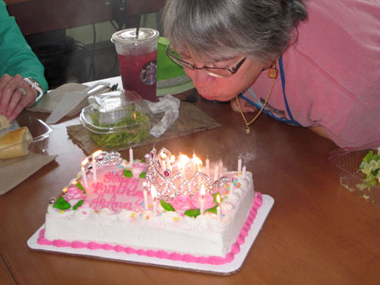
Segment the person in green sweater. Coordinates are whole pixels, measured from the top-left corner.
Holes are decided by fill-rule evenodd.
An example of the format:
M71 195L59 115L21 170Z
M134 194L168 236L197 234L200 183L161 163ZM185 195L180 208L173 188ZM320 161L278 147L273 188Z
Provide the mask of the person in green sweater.
M0 0L0 115L6 116L9 121L13 121L21 112L26 107L31 107L41 98L48 88L48 84L44 76L44 67L33 52L23 36L16 22L14 17L9 16L4 2Z

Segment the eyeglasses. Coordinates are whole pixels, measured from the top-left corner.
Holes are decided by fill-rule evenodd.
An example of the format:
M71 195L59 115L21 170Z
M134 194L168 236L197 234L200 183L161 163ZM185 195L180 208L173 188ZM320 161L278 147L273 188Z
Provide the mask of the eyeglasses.
M231 68L226 68L210 67L206 66L200 67L196 67L195 65L181 59L178 54L169 45L166 51L167 56L173 61L177 64L184 68L194 70L202 70L209 75L214 77L227 78L231 76L236 73L245 61L247 57L245 57L237 63L237 65Z

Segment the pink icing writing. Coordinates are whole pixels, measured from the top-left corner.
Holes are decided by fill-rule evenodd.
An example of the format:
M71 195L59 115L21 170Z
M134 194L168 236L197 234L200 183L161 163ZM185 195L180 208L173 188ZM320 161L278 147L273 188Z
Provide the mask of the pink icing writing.
M123 171L121 170L119 171L115 171L117 172L112 171L105 173L103 180L104 183L115 183L122 182L127 183L134 178L125 177ZM136 180L135 178L134 180Z
M101 244L94 242L84 243L76 241L71 242L60 240L54 240L52 241L44 238L44 228L40 231L37 243L41 245L60 247L83 248L87 248L91 250L103 249L106 250L113 250L120 253L131 254L135 254L143 256L154 257L165 259L195 263L217 265L233 262L234 256L240 252L240 247L245 241L245 239L257 214L257 211L261 206L263 202L261 193L257 192L255 197L253 206L236 242L232 245L231 252L224 257L212 256L207 257L203 256L198 257L190 254L184 254L173 252L172 253L160 250L157 251L151 250L134 249L130 247L124 247L120 245L113 246L109 244Z
M128 178L131 180L121 181L117 183L119 184L108 184L99 182L95 183L92 185L92 189L94 194L112 194L112 193L120 195L132 196L136 196L138 191L137 190L139 180L138 179Z
M98 182L92 183L90 188L87 192L87 200L90 204L90 207L96 210L104 208L108 208L113 211L118 212L123 209L132 210L136 210L142 208L141 204L143 203L143 192L139 188L140 179L135 176L131 177L125 177L123 170L119 170L115 171L108 171L103 175L99 175Z
M119 211L122 209L133 210L137 207L134 206L140 206L143 201L143 197L142 191L139 191L141 195L135 195L140 198L134 201L136 202L131 202L117 201L116 199L116 195L114 194L111 196L109 200L106 200L103 194L100 195L96 198L90 201L90 207L94 209L98 209L107 208L111 209L113 211Z

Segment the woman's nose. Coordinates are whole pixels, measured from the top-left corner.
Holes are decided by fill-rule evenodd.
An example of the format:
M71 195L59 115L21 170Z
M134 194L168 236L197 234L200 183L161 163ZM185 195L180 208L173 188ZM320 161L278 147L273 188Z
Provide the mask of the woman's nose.
M191 70L192 74L193 73L191 77L193 81L195 86L206 86L204 85L210 84L213 78L202 70Z

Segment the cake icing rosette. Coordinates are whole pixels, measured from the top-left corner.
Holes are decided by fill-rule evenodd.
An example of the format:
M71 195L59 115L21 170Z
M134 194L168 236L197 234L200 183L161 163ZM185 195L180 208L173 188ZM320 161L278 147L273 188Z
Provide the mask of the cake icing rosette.
M93 216L95 218L93 219L103 220L101 221L111 222L116 220L117 219L117 215L115 215L114 211L111 210L107 208L102 208L99 212L98 210L98 214Z
M229 213L235 208L233 204L232 203L223 201L223 202L220 203L220 207L222 212L225 213Z
M223 201L230 202L233 204L238 202L240 198L240 194L239 196L235 191L238 189L236 189L235 188L234 193L230 193L223 198Z
M89 207L82 207L76 211L74 215L76 219L83 221L89 218L94 214L95 210Z
M184 218L179 214L175 212L171 211L165 213L160 216L160 220L163 226L173 226L182 227L185 222Z
M129 222L136 221L140 214L141 213L137 213L134 211L123 209L122 209L120 213L118 215L118 220L121 222Z
M216 215L209 213L208 212L205 216L205 220L208 224L209 229L215 232L223 232L228 225L230 224L231 220L229 215L225 215L219 220L220 219Z
M51 217L58 218L69 217L74 215L74 211L60 210L62 209L55 208L51 205L48 206L48 212L47 210L48 215L53 216Z

